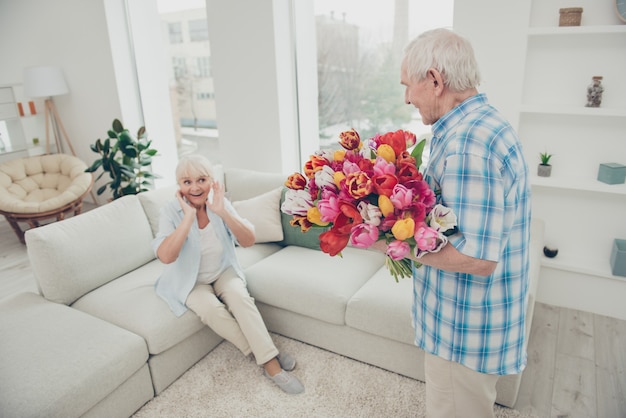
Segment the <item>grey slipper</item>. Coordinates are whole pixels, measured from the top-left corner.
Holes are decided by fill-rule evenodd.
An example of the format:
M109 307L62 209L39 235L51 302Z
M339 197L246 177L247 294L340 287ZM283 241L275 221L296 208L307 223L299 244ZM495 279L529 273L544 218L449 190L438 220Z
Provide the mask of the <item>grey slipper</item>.
M280 353L277 357L277 359L282 369L286 371L291 371L295 369L296 364L296 360L290 355L286 353Z
M279 373L274 376L270 376L265 370L264 373L266 377L267 377L279 386L281 390L289 394L298 394L303 392L304 388L301 382L294 376L283 370Z

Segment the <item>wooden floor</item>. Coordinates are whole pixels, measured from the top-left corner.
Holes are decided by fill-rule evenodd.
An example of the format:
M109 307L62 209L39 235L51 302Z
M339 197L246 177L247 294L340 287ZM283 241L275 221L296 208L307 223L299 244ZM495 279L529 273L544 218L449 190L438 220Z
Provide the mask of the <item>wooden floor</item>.
M531 412L541 417L597 418L626 418L626 322L608 317L537 303L535 310L528 352L528 365L524 373L515 410ZM21 244L3 217L0 221L0 299L22 291L37 291L34 277L29 264L26 247Z

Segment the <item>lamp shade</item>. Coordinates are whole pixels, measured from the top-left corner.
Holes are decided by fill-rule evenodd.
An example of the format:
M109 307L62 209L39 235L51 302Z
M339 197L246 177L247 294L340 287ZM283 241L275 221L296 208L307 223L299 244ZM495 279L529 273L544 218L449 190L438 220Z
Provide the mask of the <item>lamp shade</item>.
M69 90L62 72L61 68L49 66L25 67L23 74L23 79L24 95L31 98L56 96L66 94L70 91Z

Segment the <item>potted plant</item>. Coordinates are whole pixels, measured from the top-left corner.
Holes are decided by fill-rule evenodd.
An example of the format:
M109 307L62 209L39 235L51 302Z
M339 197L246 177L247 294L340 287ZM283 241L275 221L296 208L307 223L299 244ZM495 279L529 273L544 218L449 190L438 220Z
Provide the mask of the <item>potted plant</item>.
M551 174L551 165L549 164L550 160L552 157L552 155L546 152L542 153L540 153L540 163L538 166L538 176L545 177L549 177Z
M98 188L97 194L101 195L109 187L115 200L125 195L136 194L150 189L146 187L153 185L153 179L160 177L149 170L153 157L157 154L157 150L150 147L152 141L147 138L145 127L140 127L135 138L117 118L113 120L112 129L108 131L108 137L103 141L99 139L89 147L100 156L85 172L94 172L100 168L104 171L95 179L100 179L105 173L109 173L110 181Z

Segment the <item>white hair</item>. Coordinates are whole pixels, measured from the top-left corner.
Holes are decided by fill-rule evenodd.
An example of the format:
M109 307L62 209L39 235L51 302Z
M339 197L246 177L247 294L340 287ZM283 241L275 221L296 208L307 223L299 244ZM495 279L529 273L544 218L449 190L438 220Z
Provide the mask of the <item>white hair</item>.
M213 179L213 168L209 159L201 155L195 154L189 154L180 158L176 169L176 178L178 182L183 177L195 178L205 176Z
M408 78L413 81L420 81L426 78L430 68L434 68L440 72L444 80L444 84L454 91L463 91L477 87L480 83L480 75L473 49L469 41L451 30L440 28L424 32L408 44L405 49L405 62Z

